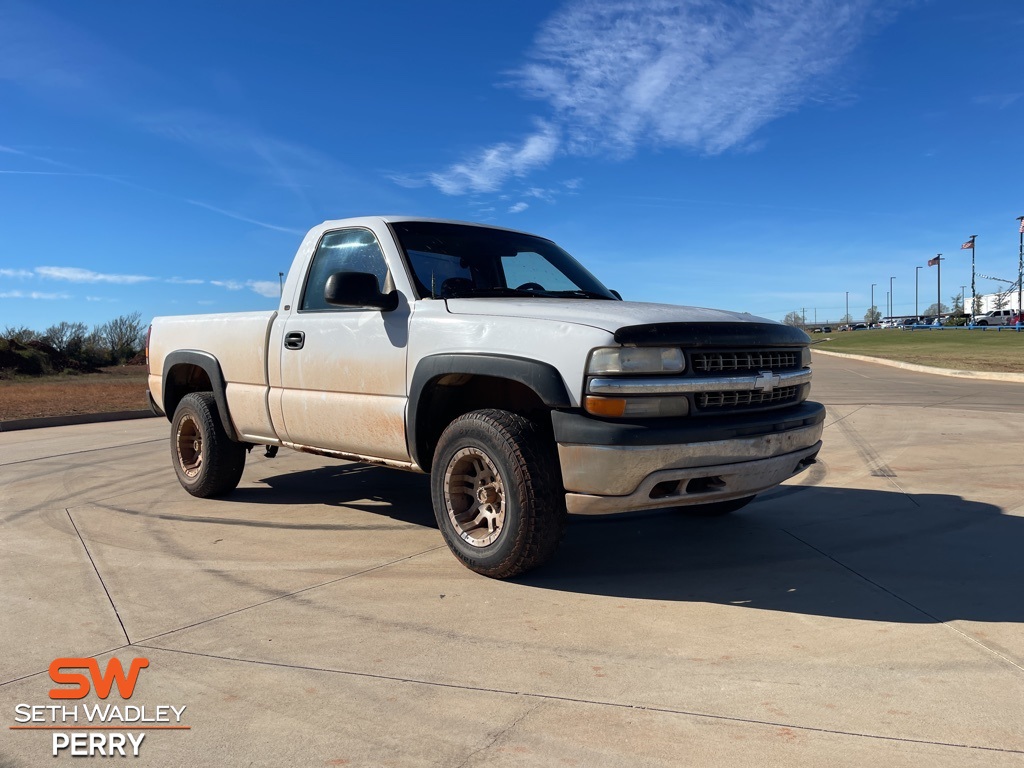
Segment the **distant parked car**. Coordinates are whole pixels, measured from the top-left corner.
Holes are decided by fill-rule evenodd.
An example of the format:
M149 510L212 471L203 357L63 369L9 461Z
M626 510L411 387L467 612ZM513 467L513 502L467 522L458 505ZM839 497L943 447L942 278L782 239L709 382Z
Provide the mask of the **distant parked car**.
M832 327L827 325L822 327L822 329L821 329L823 333L832 333Z
M861 322L859 323L855 323L851 325L851 330L855 331L860 330L867 330L868 327L866 323Z
M1010 318L1016 314L1016 310L1004 309L993 310L977 317L975 324L979 326L1000 326L1010 324Z
M1024 324L1024 313L1015 313L1009 318L1008 325Z

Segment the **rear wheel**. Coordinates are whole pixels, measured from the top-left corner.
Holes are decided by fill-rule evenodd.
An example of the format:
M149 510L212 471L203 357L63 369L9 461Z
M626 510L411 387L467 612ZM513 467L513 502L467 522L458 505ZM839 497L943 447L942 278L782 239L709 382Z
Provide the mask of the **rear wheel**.
M174 468L182 487L196 497L214 497L228 493L238 486L244 467L246 449L242 444L229 440L221 422L213 393L204 392L185 395L176 408L172 422L170 446Z
M459 560L473 571L494 578L508 578L540 565L554 554L566 526L567 516L557 459L550 439L540 433L536 425L522 416L501 410L479 410L460 416L447 427L438 443L433 460L431 484L435 516L446 543Z

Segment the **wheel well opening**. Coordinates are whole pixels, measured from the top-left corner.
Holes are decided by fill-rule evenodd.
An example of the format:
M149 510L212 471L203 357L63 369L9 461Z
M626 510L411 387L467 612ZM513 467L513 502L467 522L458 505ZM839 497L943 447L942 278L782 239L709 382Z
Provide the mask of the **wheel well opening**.
M164 387L164 410L167 415L168 419L172 419L175 411L182 398L186 395L195 392L212 392L213 388L210 377L204 369L196 365L190 364L179 364L173 366L166 375Z
M550 430L549 407L545 405L537 393L526 385L510 379L472 374L448 374L436 378L427 384L423 391L417 412L416 436L417 448L421 468L429 471L435 448L443 431L453 420L466 413L484 408L496 408L516 413L529 419L545 430Z

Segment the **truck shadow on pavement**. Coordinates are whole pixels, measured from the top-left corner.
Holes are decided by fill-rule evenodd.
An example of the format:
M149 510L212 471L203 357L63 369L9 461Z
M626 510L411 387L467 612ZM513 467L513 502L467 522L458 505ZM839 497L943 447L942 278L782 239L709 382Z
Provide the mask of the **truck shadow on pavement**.
M1024 600L1020 600L1020 585L1024 584L1024 518L1003 513L1000 507L955 496L801 485L781 487L762 495L745 509L721 518L699 518L680 510L661 510L604 517L572 517L560 550L551 562L508 583L565 592L653 600L703 602L816 615L881 621L928 623L961 619L989 622L1024 622ZM279 505L305 504L341 506L427 528L435 528L428 477L364 465L330 464L320 468L257 479L263 487L240 488L228 498L233 501Z
M1024 622L1024 602L1019 595L1024 579L1024 518L1004 514L998 507L953 496L791 485L768 492L743 510L721 518L696 518L676 509L609 517L573 518L557 557L548 565L517 580L521 584L561 591L639 599L716 603L813 615L912 623L955 621Z
M264 487L239 487L226 498L233 502L281 505L310 504L337 506L386 515L393 519L410 524L437 528L431 504L429 478L424 475L366 465L334 463L315 469L259 478L255 481Z

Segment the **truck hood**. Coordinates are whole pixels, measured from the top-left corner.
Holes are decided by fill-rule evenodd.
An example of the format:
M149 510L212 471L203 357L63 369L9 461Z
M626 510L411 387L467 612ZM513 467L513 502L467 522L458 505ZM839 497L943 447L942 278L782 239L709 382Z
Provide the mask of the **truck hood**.
M690 323L777 323L750 314L705 308L652 303L577 299L529 298L522 299L506 298L492 299L477 298L473 299L447 299L448 311L454 314L528 318L592 326L613 333L623 327L642 325Z

